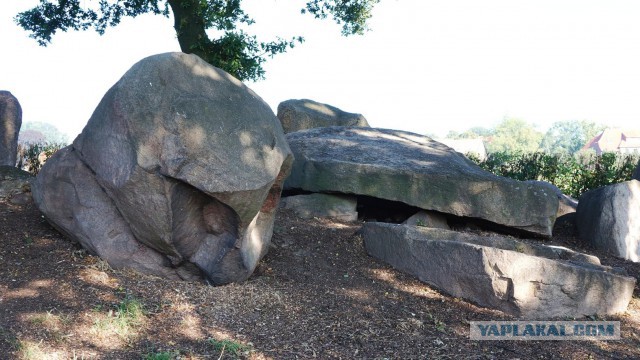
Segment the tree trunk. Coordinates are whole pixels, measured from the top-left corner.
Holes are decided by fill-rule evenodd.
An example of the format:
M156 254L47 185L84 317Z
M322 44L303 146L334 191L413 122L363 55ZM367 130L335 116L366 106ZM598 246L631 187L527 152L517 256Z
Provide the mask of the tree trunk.
M174 26L182 52L187 53L191 53L199 56L207 61L208 59L207 53L212 44L205 31L205 25L203 16L200 12L199 7L199 0L167 0L168 3L172 10L174 17Z
M166 0L174 13L174 26L182 52L196 55L212 65L222 69L241 80L254 79L259 79L264 72L260 65L263 59L253 50L262 46L253 38L232 31L228 28L224 35L217 39L211 40L206 33L207 14L203 13L210 9L202 9L201 0ZM214 19L214 21L237 21L232 13L220 15L221 19ZM271 54L279 52L273 50ZM278 43L274 44L283 46Z

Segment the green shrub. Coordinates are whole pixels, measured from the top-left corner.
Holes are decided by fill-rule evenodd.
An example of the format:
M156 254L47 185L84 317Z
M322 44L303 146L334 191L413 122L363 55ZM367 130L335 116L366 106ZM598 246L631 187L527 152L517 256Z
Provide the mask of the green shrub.
M518 153L499 152L489 154L486 160L482 161L474 157L469 157L482 168L497 175L503 176L519 180L541 180L549 182L561 189L563 193L576 198L586 191L608 185L630 180L633 172L640 158L639 154L628 154L606 153L599 155L588 152L574 155L566 154L549 154L540 152L530 153Z
M31 143L27 144L18 144L18 161L17 167L27 171L36 176L44 164L53 154L66 145L59 143Z

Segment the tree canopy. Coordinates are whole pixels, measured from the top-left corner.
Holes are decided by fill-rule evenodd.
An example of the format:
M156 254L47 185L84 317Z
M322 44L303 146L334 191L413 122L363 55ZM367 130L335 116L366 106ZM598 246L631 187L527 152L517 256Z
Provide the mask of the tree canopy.
M62 132L55 126L49 123L43 122L24 122L22 125L19 137L19 142L24 143L38 143L61 144L68 144L68 136Z
M559 121L552 124L544 135L536 129L534 125L520 119L507 117L493 128L473 127L463 132L450 131L445 138L454 139L468 139L481 138L485 141L488 152L516 152L527 153L539 151L551 154L573 154L577 152L592 138L605 129L604 125L584 120Z
M538 151L543 134L535 129L534 125L517 118L505 117L502 121L493 128L474 127L460 133L451 130L446 137L453 139L467 139L482 138L489 153L500 152L513 152L528 153Z
M473 127L461 133L451 130L446 136L446 138L453 139L470 139L483 138L487 138L493 135L495 130L482 127Z
M562 121L553 123L545 135L540 146L543 151L549 153L567 153L572 154L580 150L589 140L595 136L606 127L593 122L582 120L583 121L573 120L571 121Z
M255 80L264 78L265 71L262 66L267 58L286 51L304 40L301 36L286 40L279 38L269 42L258 41L257 37L237 28L241 25L250 25L255 22L241 7L241 0L96 0L92 1L72 0L40 0L40 4L32 9L19 13L14 20L43 46L50 44L57 31L80 30L87 30L92 28L100 34L104 33L107 28L118 25L123 17L134 17L148 13L167 16L172 12L174 17L174 27L182 52L195 54L211 64L223 69L241 80ZM325 19L329 17L342 26L343 36L361 34L368 30L367 21L371 16L373 7L380 0L309 0L301 11L302 14L308 13L319 19ZM212 39L206 30L213 30L218 36Z
M494 133L487 146L489 152L507 152L505 151L528 153L537 151L543 136L542 133L535 129L535 126L521 119L507 117L495 127Z

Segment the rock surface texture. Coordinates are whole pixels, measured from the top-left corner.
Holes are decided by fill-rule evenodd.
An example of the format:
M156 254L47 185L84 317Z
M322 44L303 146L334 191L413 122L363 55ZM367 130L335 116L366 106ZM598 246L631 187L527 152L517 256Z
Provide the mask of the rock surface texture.
M282 124L285 133L288 133L312 128L334 126L347 126L370 127L364 116L360 114L349 113L330 105L319 103L312 100L302 99L300 100L288 100L279 104L277 111L277 115Z
M462 297L483 306L500 310L510 314L528 319L547 319L553 317L618 314L625 311L631 299L636 280L625 275L624 270L601 266L598 259L592 256L580 254L567 249L547 247L542 245L532 246L512 239L501 237L486 237L437 229L382 223L365 223L361 231L366 249L369 254L388 263L395 268L412 275L456 297Z
M413 215L401 224L416 226L419 226L431 228L450 229L450 228L445 217L440 214L436 213L432 211L426 211L422 210L417 213Z
M563 194L559 188L554 185L550 183L545 181L532 180L528 180L524 182L528 184L533 184L548 188L548 191L556 195L559 201L559 205L557 215L558 218L564 215L575 213L578 205L578 201L567 195Z
M17 147L18 137L22 121L22 109L17 99L8 91L0 91L0 165L15 166L17 161Z
M640 262L640 181L635 180L603 187L586 192L580 197L577 210L576 221L578 232L581 238L589 242L596 247L607 251L619 257L636 262Z
M17 195L30 192L31 183L33 180L33 175L14 166L0 165L0 198L10 198Z
M164 277L206 281L215 285L246 280L268 248L282 184L290 169L292 158L279 122L266 103L238 80L192 55L168 53L146 58L136 64L106 93L83 131L72 144L49 159L37 177L33 188L34 200L47 219L62 232L103 258L114 268L128 267Z
M289 196L282 199L284 208L293 210L299 218L307 219L315 217L324 217L336 219L342 221L355 221L359 218L356 209L357 205L357 201L355 197L337 195L323 194L309 194L307 195L301 195Z
M497 176L483 170L472 162L450 148L427 137L402 131L367 128L329 127L311 129L287 134L287 139L295 157L291 175L285 182L285 188L316 192L335 192L370 196L383 199L397 201L423 209L465 217L478 218L509 227L546 236L551 235L558 208L558 198L548 187L533 183L526 183Z

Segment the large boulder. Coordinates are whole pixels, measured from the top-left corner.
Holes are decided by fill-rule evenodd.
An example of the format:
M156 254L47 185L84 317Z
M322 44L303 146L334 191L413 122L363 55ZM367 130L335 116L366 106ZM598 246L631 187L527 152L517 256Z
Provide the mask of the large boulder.
M292 158L279 122L265 102L238 80L194 56L181 53L167 53L146 58L133 66L105 95L82 132L71 145L48 160L39 174L33 188L34 200L49 221L64 233L103 258L115 268L130 267L155 275L193 280L201 279L213 284L222 284L247 279L268 249L283 181L289 173Z
M285 188L316 192L336 192L369 196L400 202L427 210L433 210L458 216L483 219L494 223L545 236L551 235L558 208L558 198L548 187L533 183L526 183L494 175L482 169L452 149L427 137L402 131L366 128L329 127L305 130L287 134L287 139L295 157L291 175L285 183Z
M619 257L640 263L640 181L636 180L621 183L598 188L584 193L579 199L576 217L576 224L580 237L599 249L603 249Z
M17 147L18 137L22 121L22 110L17 98L8 91L0 91L0 165L15 166L17 161Z
M160 251L144 245L138 241L131 230L127 220L122 216L112 200L98 183L92 170L78 157L78 153L71 145L55 153L39 174L33 188L34 200L49 222L64 235L80 243L84 248L106 260L114 268L132 268L140 272L177 280L181 279L200 280L198 271L187 263L174 267L169 258ZM141 209L141 216L160 209L150 209L145 211Z
M293 132L312 128L334 126L351 126L370 127L364 116L360 114L346 112L333 106L306 99L297 100L291 99L280 103L277 110L277 116L281 122L285 133Z
M529 319L547 319L551 317L578 317L597 314L606 315L624 312L631 299L636 280L627 276L624 270L602 266L597 258L562 248L526 244L517 240L498 236L488 237L439 229L373 222L364 224L361 231L366 250L369 254L386 262L398 270L411 274L453 296L467 299L482 306L498 309L512 315Z

